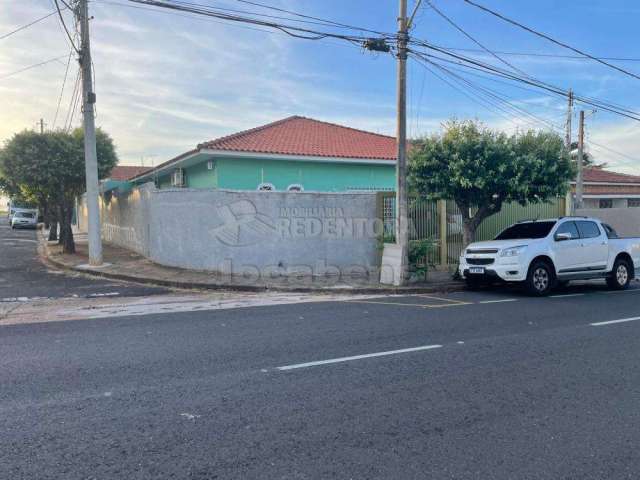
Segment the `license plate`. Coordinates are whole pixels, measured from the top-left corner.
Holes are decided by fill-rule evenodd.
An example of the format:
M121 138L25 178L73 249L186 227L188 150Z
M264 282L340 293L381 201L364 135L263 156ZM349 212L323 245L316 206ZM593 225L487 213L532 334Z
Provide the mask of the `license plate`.
M469 269L469 273L474 274L484 274L485 272L485 268L483 267L470 267Z

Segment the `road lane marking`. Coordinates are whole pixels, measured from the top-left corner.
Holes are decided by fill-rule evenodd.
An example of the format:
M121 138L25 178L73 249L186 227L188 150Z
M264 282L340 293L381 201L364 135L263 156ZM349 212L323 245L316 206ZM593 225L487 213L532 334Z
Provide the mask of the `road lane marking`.
M406 306L424 308L425 306L426 305L420 304L414 304L394 302L385 302L370 300L372 301L356 300L347 300L346 303L355 303L370 304L385 305L402 306Z
M572 297L583 296L586 294L584 293L576 293L572 294L568 294L552 295L548 297L550 298L561 298Z
M461 303L440 304L431 304L419 305L425 308L437 308L452 307L468 305L472 305L474 303L470 302L459 302Z
M460 306L467 305L471 305L471 302L461 302L442 304L428 304L410 303L390 302L386 302L371 300L372 301L356 300L347 300L347 303L359 303L372 304L383 305L402 306L422 308L439 308Z
M388 356L393 355L441 348L443 345L429 345L403 349L366 354L346 357L335 358L326 360L315 361L291 365L276 367L277 370L284 371L323 365L339 363L377 357Z
M417 296L434 300L442 301L446 302L462 304L468 304L468 302L466 302L459 300L455 300L442 297L433 296L425 294L418 294Z
M514 298L509 298L509 299L489 300L481 301L478 303L483 304L489 304L497 303L514 302L519 300Z
M630 289L624 290L614 290L597 292L597 293L606 294L611 294L630 293L639 292L640 290L640 289L634 288Z
M593 326L601 326L614 324L621 323L636 321L640 320L640 317L632 317L628 318L622 319L608 321L591 323L590 325Z

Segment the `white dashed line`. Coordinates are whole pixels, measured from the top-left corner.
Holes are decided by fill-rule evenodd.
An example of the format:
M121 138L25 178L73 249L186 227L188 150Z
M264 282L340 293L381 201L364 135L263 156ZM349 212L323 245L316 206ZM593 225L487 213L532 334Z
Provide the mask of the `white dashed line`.
M330 364L339 363L370 358L400 354L441 348L443 345L429 345L427 346L423 346L397 350L379 352L367 354L323 360L290 365L278 367L275 369L282 371L297 369Z
M489 300L481 301L478 303L483 304L504 303L507 302L514 302L518 300L519 299L511 298L513 299L509 299Z
M586 294L582 293L577 293L573 294L568 294L554 295L548 297L550 298L563 298L572 297L583 296Z
M589 325L594 326L601 326L614 324L621 323L636 321L640 320L640 317L632 317L628 318L622 319L608 321L592 323Z

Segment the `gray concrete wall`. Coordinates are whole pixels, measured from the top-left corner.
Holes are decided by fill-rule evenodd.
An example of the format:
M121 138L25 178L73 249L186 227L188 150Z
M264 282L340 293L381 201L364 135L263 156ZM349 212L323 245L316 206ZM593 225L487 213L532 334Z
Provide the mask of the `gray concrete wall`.
M383 227L376 214L376 195L372 193L265 192L193 189L158 190L148 184L128 193L114 193L102 202L103 237L106 241L138 252L160 264L182 268L251 275L287 275L364 274L378 267L380 254L377 240ZM80 225L86 225L86 209L80 207Z
M576 210L576 215L582 215L597 218L610 225L622 236L640 236L640 208L612 208L608 209L580 209Z

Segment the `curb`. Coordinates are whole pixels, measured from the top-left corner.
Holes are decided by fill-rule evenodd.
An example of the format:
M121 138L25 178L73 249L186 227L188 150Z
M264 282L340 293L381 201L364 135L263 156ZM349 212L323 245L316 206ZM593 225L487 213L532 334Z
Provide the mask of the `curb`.
M443 283L431 286L387 287L310 287L296 286L292 287L280 286L229 284L213 284L200 282L178 281L160 279L86 269L73 266L52 258L47 242L40 233L38 247L39 255L42 262L58 269L76 273L86 274L95 277L130 282L147 285L193 290L251 292L311 293L322 294L350 294L361 295L384 294L411 294L444 293L464 290L464 284L460 282L453 282Z

